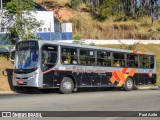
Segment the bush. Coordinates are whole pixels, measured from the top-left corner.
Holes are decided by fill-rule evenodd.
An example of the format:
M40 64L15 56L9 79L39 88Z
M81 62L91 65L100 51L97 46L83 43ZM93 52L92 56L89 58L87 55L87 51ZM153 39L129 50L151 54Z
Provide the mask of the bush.
M71 8L74 9L78 9L79 5L83 2L80 0L71 0L70 5L71 3Z

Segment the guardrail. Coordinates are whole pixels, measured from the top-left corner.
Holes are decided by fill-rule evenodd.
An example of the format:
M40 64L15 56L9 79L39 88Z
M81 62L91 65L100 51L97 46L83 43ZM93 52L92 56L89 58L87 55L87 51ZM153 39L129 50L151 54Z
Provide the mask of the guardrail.
M99 44L133 44L137 43L146 44L160 44L160 40L85 40L85 43L88 44L92 43Z

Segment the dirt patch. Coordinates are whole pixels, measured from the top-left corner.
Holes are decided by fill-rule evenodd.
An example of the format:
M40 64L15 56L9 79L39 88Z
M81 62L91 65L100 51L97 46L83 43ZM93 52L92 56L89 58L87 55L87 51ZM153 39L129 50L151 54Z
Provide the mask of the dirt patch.
M44 0L46 1L42 0L36 0L37 3L41 5L45 8L50 11L54 11L54 16L61 21L67 21L71 18L76 14L76 11L74 11L70 9L69 10L68 3L69 5L69 0Z
M1 73L8 68L13 68L13 63L5 57L0 57L0 76L4 74Z
M55 12L54 13L55 17L62 21L67 21L76 15L76 12L66 8L60 8L56 9L49 9Z
M0 76L0 91L11 91L10 87L7 76Z
M11 91L10 84L11 86L11 77L5 76L3 75L3 71L6 71L6 69L13 69L13 63L5 57L2 57L1 55L0 60L0 91ZM11 74L10 72L9 74Z

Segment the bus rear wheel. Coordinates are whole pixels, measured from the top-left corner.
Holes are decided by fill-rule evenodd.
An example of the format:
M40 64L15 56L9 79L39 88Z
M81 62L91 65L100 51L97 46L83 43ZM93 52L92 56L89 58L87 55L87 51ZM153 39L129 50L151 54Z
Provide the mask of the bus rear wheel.
M133 90L134 86L133 81L132 79L128 77L126 80L125 84L124 84L123 88L125 91L129 91Z
M72 92L74 89L74 84L72 79L68 77L64 77L62 80L60 87L60 91L64 94L68 94L72 93Z

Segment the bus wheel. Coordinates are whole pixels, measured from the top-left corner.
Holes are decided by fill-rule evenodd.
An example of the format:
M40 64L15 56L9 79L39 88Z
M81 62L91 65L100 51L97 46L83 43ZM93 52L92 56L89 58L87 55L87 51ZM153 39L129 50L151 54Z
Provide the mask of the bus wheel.
M126 80L125 84L124 84L123 88L125 91L129 91L133 90L134 85L133 84L133 80L132 79L128 77Z
M68 94L72 92L74 88L74 84L72 79L68 77L64 77L62 80L60 87L60 91L64 94Z

